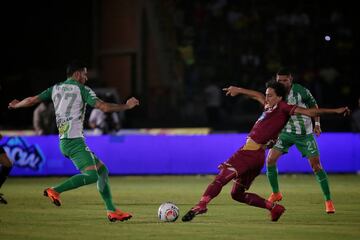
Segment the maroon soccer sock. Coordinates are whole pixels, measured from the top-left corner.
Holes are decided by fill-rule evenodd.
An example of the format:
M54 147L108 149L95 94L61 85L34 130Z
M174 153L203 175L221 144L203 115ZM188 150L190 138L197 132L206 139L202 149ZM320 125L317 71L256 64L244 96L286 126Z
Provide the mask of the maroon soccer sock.
M240 202L245 203L249 205L270 210L272 209L273 205L272 203L259 196L258 195L253 193L248 193L240 192L236 194L232 194L233 199Z
M225 185L236 176L236 172L226 169L228 168L223 168L220 172L216 177L214 181L210 184L208 186L198 204L199 207L205 208L210 201L217 196L221 191L224 185Z
M207 204L221 192L223 186L222 183L215 180L210 184L208 186L202 197L197 205L203 208L207 206Z

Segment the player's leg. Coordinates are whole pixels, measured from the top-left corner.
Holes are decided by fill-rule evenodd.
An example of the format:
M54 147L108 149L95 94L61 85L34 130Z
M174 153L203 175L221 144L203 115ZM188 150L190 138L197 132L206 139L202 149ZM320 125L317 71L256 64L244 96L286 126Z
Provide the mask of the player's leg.
M78 174L77 174L67 179L63 182L52 188L57 192L60 193L74 189L78 188L79 187L97 182L98 178L97 171L95 170L85 170Z
M252 193L245 192L245 190L249 189L254 179L260 174L264 164L264 152L259 149L258 151L251 151L247 154L243 155L242 160L247 163L242 168L238 168L238 175L235 179L231 193L232 198L237 201L247 204L251 206L268 209L270 211L271 221L277 221L286 209L282 205L276 204L264 199L256 194Z
M215 178L208 186L201 198L198 204L196 205L191 209L183 216L182 221L191 221L196 215L204 213L207 211L207 206L211 200L217 196L221 191L223 187L224 186L231 180L235 177L236 177L236 173L235 169L232 169L227 167L223 167Z
M325 209L328 214L330 214L335 213L335 209L331 196L330 190L328 177L325 171L321 166L319 156L314 156L316 157L309 157L309 161L312 168L316 177L316 179L319 184L323 194L323 196L325 200Z
M7 156L5 151L1 146L0 148L0 188L6 180L8 176L12 169L12 163L8 157ZM7 204L7 202L3 196L4 195L0 193L0 203Z
M113 204L112 197L108 175L109 174L108 170L106 166L100 162L100 164L98 164L98 171L97 169L98 175L97 188L101 196L104 201L106 208L107 211L115 211L116 209L115 205Z
M108 178L109 173L107 168L96 156L95 159L98 175L97 188L105 204L107 212L108 219L111 221L118 221L116 220L122 221L130 219L132 216L130 213L124 212L119 209L117 209L113 202L110 185L109 176Z
M274 202L280 201L282 200L282 196L281 192L279 188L278 175L278 171L277 166L276 164L281 155L287 153L289 148L294 144L293 139L290 134L282 133L274 146L269 152L266 159L266 165L267 169L266 173L267 177L272 189L272 193L270 195L268 199L269 201Z
M245 173L251 169L259 170L257 172L258 175L260 171L264 164L265 158L265 151L260 145L256 146L250 142L247 142L244 146L235 152L227 161L223 163L219 166L220 172L215 178L213 182L209 184L198 204L189 211L182 219L184 221L190 221L197 215L206 212L208 203L220 193L222 189L226 184L237 176L241 176Z
M77 174L69 178L57 185L58 186L48 188L44 190L44 196L49 197L50 200L57 206L61 206L60 194L66 191L72 190L85 185L91 184L96 182L98 177L96 170L85 170L81 172L83 173Z
M284 213L285 209L282 205L271 202L261 197L254 193L245 192L246 189L248 189L252 182L251 178L254 179L254 178L251 173L250 175L244 175L241 177L236 179L233 185L231 193L232 198L237 201L240 202L244 203L248 205L257 207L267 209L270 211L270 216L272 221L277 221L283 213ZM244 181L241 180L244 179Z
M276 163L279 158L282 154L282 152L274 148L270 149L266 159L266 164L267 168L266 175L272 189L272 192L268 200L272 202L281 201L282 197L281 193L279 189L278 176L278 171Z
M309 162L319 184L322 191L325 202L326 213L334 213L335 209L334 205L331 199L331 195L330 191L329 182L327 175L325 171L322 167L320 162L319 151L317 143L313 134L309 134L302 138L297 141L296 144L297 147L302 154L304 156L308 158Z
M54 190L59 193L74 189L79 187L97 182L98 176L96 168L95 157L93 154L85 144L83 140L74 140L74 142L65 144L70 150L68 153L69 158L73 161L74 164L82 173L74 175L58 185L54 187Z
M6 152L5 151L1 146L0 149L0 169L1 167L0 176L0 188L6 180L8 176L12 169L13 164L7 156Z
M61 204L60 197L60 193L74 189L79 187L97 182L98 176L96 169L95 160L93 155L85 144L83 139L75 139L73 140L61 140L61 148L62 152L68 156L72 160L74 164L81 172L80 174L77 174L67 179L54 187L48 188L44 190L44 195L50 198L50 199L55 205L60 206Z
M201 206L202 208L206 208L206 207L210 201L216 197L221 191L223 187L224 186L231 180L236 176L236 172L233 169L229 168L222 168L219 173L215 178L212 183L209 184L198 204L198 206Z
M320 163L320 159L319 156L315 156L313 157L309 157L308 159L315 175L316 177L316 179L320 186L323 193L323 196L325 200L331 200L331 196L330 192L329 183L327 175L325 171L322 167Z
M231 195L234 200L248 205L266 209L271 210L274 204L274 203L271 202L261 197L254 193L245 192L250 186L254 178L250 173L248 174L243 174L242 176L238 177L234 180L234 183L231 191Z
M313 134L310 134L305 136L302 140L297 142L296 145L299 150L303 156L307 157L311 167L316 177L316 179L319 184L322 191L325 201L326 213L334 213L335 209L333 203L331 199L331 195L330 191L329 182L326 172L322 167L320 160L318 147L317 143Z

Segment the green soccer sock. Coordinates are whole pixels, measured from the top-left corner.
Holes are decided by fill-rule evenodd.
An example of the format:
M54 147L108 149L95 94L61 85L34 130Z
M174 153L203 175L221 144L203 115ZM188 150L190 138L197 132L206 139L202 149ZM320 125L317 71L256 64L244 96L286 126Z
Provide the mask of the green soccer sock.
M83 173L75 175L69 178L63 182L58 185L59 186L54 187L54 190L59 193L73 189L86 185L91 184L96 182L98 178L96 170L87 170L89 171L84 171Z
M269 182L271 186L273 192L275 193L279 192L278 177L278 171L276 165L273 165L269 166L268 164L267 168L267 172L266 174Z
M115 211L116 209L115 205L113 204L111 191L109 183L108 173L109 173L105 165L102 165L98 171L99 179L98 177L97 186L98 190L101 195L103 199L107 210L110 211Z
M330 200L331 198L329 185L328 178L326 173L323 169L319 170L321 171L315 172L316 179L320 185L325 200Z

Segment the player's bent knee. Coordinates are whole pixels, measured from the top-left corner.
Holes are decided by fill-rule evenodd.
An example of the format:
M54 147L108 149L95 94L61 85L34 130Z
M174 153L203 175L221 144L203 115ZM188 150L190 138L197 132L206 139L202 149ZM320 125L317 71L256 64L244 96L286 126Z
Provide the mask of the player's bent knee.
M100 192L103 192L108 181L108 175L109 173L107 167L104 165L103 165L99 168L98 172L98 176L97 187Z
M277 158L268 157L266 160L267 167L268 166L276 165L277 161Z
M231 191L231 195L232 199L240 202L244 202L245 200L245 195L244 193L245 189L241 189L239 192L239 190L235 191L233 190Z
M276 165L277 161L282 154L283 153L276 149L271 149L268 154L266 160L267 165Z
M318 172L318 171L322 170L322 168L319 157L312 157L314 158L309 158L309 160L311 167L314 172Z

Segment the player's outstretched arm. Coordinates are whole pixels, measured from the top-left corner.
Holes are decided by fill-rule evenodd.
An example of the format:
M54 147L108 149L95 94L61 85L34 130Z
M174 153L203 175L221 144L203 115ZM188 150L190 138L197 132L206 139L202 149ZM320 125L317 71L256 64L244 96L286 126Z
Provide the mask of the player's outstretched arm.
M315 117L324 114L332 114L330 113L342 114L345 116L349 115L350 113L350 111L348 107L332 108L312 108L308 109L300 107L297 107L294 112L295 113L306 115L311 117Z
M20 101L16 99L15 99L10 102L8 106L9 109L13 109L29 107L33 106L41 102L40 98L37 96L31 96L33 97L28 97Z
M104 112L117 112L126 110L131 109L140 104L139 100L133 97L129 98L125 104L118 104L105 102L101 100L97 100L95 106L95 108L97 108Z
M230 86L226 88L221 89L226 92L226 95L235 96L241 94L245 95L254 99L261 103L263 106L265 103L265 96L263 93L253 90L238 87L232 86Z

